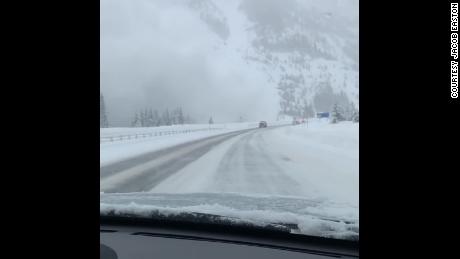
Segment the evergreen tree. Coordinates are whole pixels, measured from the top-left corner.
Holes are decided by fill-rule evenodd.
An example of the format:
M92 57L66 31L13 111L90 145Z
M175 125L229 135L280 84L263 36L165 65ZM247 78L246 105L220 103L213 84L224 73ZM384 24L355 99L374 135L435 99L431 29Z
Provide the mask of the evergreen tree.
M158 114L158 112L156 109L153 114L153 116L154 126L158 126L157 127L161 125L161 119Z
M357 113L357 109L355 107L353 102L351 102L349 112L350 112L349 116L349 120L352 121L354 121L354 118Z
M179 108L175 108L177 109L174 109L171 118L172 116L172 124L175 125L180 124L179 117Z
M183 108L179 107L178 112L178 123L182 125L185 123L185 119L183 114L182 109Z
M151 108L150 107L148 114L148 127L153 127L154 125L154 116Z
M170 126L171 124L171 119L170 114L168 109L166 109L165 113L164 111L162 122L163 120L163 125L165 125Z
M141 127L145 127L146 117L143 109L140 113L140 125Z
M342 121L346 121L345 114L343 107L339 105L336 103L335 102L333 110L335 111L336 117L338 122Z
M359 111L357 110L355 110L353 116L352 120L354 121L352 122L359 123Z
M352 104L348 104L344 112L344 120L351 121L352 121L353 111Z
M338 123L340 120L341 116L339 106L335 103L331 113L331 123Z
M101 92L100 97L100 126L101 128L105 128L109 127L108 121L105 104L104 98Z
M131 127L139 127L140 125L140 119L138 114L136 111L135 116L133 120L131 125L133 126Z
M209 124L213 124L214 122L213 123L213 119L214 118L210 117L209 122Z
M145 127L149 127L150 125L149 113L147 108L146 107L144 111L145 121Z

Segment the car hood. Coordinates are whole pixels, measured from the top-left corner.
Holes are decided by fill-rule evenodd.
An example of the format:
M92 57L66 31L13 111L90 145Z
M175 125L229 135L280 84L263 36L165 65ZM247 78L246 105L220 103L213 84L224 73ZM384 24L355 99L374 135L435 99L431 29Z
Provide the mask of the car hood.
M123 216L127 215L148 218L152 218L152 215L173 216L188 214L189 215L209 215L218 216L221 220L224 216L226 221L235 224L250 224L258 226L286 226L291 233L340 239L359 240L359 231L358 208L349 204L335 203L327 200L315 199L307 199L299 197L255 195L246 195L231 193L200 193L170 194L142 193L100 193L100 216ZM208 219L217 219L213 217Z

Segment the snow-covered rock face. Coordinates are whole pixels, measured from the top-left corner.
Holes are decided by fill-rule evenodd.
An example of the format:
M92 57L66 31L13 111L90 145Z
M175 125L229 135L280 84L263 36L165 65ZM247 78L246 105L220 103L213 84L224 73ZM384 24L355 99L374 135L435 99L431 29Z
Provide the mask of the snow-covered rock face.
M318 111L330 110L334 103L345 105L352 103L359 108L358 91L358 71L359 67L358 42L358 1L303 1L289 0L285 1L273 0L241 0L235 1L213 0L190 0L189 6L209 28L210 33L216 34L218 39L215 43L217 51L225 52L229 55L235 55L242 60L245 65L255 67L265 73L267 78L267 87L274 87L278 89L280 100L280 109L282 113L293 115L311 114Z
M198 12L202 21L206 23L212 31L218 35L222 40L227 40L229 36L229 28L226 17L222 11L211 1L203 0L191 0L189 4L190 7Z

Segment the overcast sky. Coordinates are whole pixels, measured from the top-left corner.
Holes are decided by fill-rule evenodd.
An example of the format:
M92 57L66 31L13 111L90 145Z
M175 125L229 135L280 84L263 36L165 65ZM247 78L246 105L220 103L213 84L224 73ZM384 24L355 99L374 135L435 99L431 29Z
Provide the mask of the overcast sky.
M266 87L267 77L261 72L255 72L247 67L242 66L238 58L231 55L226 56L229 52L215 52L216 45L220 44L218 35L212 33L196 13L187 6L188 0L101 0L101 90L105 97L109 120L112 126L128 126L135 112L145 107L161 110L181 106L185 112L200 122L205 122L212 115L216 122L235 121L241 115L252 121L273 119L279 109L276 89ZM340 12L357 18L357 1L342 0L320 1L298 1L306 5L315 5L319 8L333 12ZM230 38L239 34L230 32ZM261 3L265 1L255 1Z

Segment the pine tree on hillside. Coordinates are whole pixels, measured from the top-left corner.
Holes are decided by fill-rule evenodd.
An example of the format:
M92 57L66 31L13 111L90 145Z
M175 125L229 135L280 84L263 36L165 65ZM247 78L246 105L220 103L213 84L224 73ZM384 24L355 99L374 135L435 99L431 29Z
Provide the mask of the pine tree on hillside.
M183 108L179 107L178 114L178 123L182 125L185 123L185 119L183 114L182 109Z
M148 127L153 127L154 125L154 118L153 113L151 107L148 112L147 121Z
M100 97L100 126L101 128L105 128L109 127L108 121L105 104L104 98L101 92Z
M151 125L151 121L149 109L145 109L145 118L146 116L145 121L146 119L145 125L146 127L150 127Z
M334 124L339 122L340 120L341 115L340 112L339 106L335 103L331 113L331 123L335 123Z
M154 110L153 117L153 125L158 127L159 126L161 125L161 119L158 114L158 111L156 110Z
M149 127L150 126L150 122L149 113L147 108L145 108L144 115L145 113L144 117L145 115L145 127Z
M340 121L344 121L346 120L345 116L344 112L345 113L343 108L339 105L336 103L334 104L333 113L335 113L337 121L340 122Z
M178 124L178 109L176 108L172 110L171 115L171 124L174 125Z
M145 114L143 110L141 110L139 118L140 120L140 125L141 127L145 127Z
M140 125L140 119L138 114L136 111L135 116L131 124L132 127L139 127Z
M355 110L353 116L352 120L354 121L352 122L359 123L359 111L357 110Z
M169 111L169 109L166 109L166 110L163 115L163 125L165 125L170 126L171 124L171 119Z
M142 127L147 127L148 125L148 118L147 109L144 109L142 112Z
M170 112L169 110L170 125L174 125L176 122L175 114L175 110L173 108Z
M353 102L351 102L350 108L350 112L349 119L350 121L354 121L354 118L357 113L357 111L356 107L355 107Z

